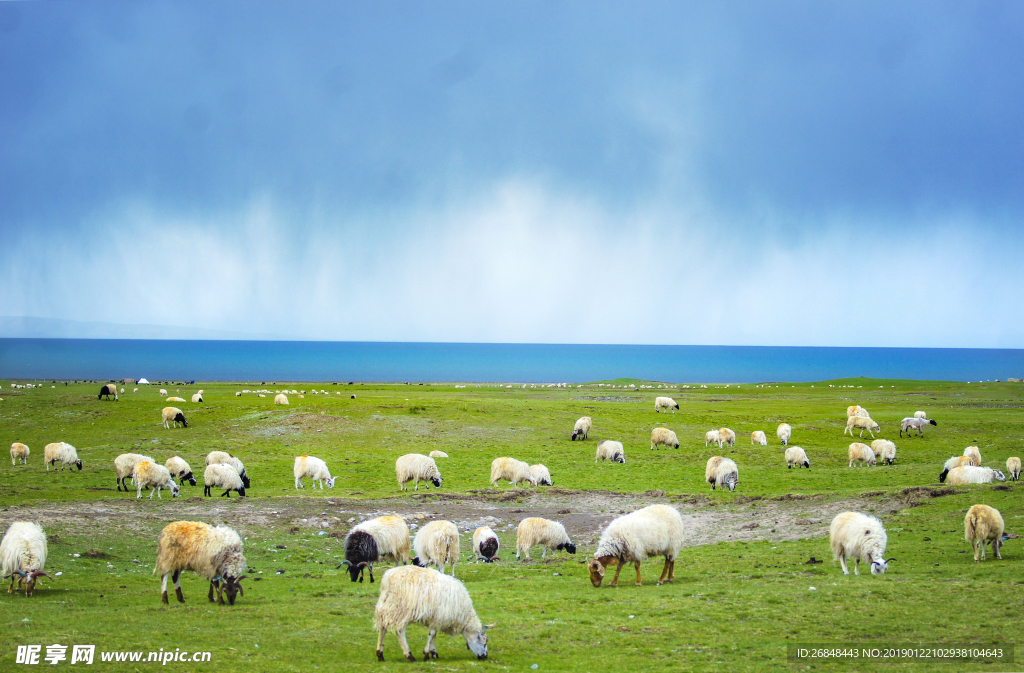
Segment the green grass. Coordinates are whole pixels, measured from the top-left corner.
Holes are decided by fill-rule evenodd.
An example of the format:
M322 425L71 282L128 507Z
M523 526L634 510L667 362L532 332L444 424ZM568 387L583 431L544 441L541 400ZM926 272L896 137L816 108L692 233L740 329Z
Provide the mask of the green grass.
M1001 560L975 565L963 534L963 515L977 501L999 508L1010 532L1020 532L1024 513L1016 485L962 487L937 497L907 487L935 487L943 461L972 443L980 446L985 464L1004 469L1007 456L1022 454L1024 385L1003 383L972 384L858 379L801 384L742 385L637 390L589 385L571 389L437 385L315 385L331 395L311 395L312 383L164 385L186 399L203 387L204 404L178 403L189 419L189 429L164 430L156 384L115 402L97 402L98 383L14 391L2 380L0 420L5 442L22 441L33 450L27 467L0 461L0 507L4 526L26 510L51 520L49 572L63 572L30 598L3 595L0 622L9 635L0 668L9 670L18 644L96 644L98 650L199 649L213 652L210 664L167 664L185 670L411 670L389 634L384 665L375 663L371 618L378 585L353 584L337 565L341 539L317 535L295 512L325 513L331 531L343 534L352 515L397 507L488 506L505 522L528 516L530 507L585 498L587 491L637 494L627 502L679 502L687 513L749 513L765 539L686 547L678 559L675 584L655 587L660 562L644 564L644 587L634 587L627 568L618 588L592 589L579 562L593 550L590 531L569 531L581 541L578 558L559 553L545 563L514 563L514 531L500 530L504 563L458 565L482 621L493 624L488 662L475 662L459 638L439 635L437 670L626 670L642 665L655 670L808 670L785 660L789 643L1000 645L1014 644L1021 617L1024 551L1019 540L1008 540ZM187 508L209 522L230 522L244 535L252 579L235 607L208 605L204 583L193 572L182 575L187 604L162 606L152 569L157 532ZM124 451L141 451L161 461L180 454L201 474L203 455L217 448L241 456L254 483L248 499L139 501L114 490L113 458ZM843 577L822 536L785 541L769 532L774 511L813 517L830 503L856 500L884 521L889 532L888 556L897 557L884 577ZM848 469L845 407L862 404L899 448L896 466ZM548 465L557 487L537 495L513 490L508 503L488 498L490 461L501 454ZM737 493L712 493L703 481L704 463L718 448L704 446L704 431L725 425L737 432L737 445L722 451L741 467ZM398 455L442 450L443 489L401 494L393 476ZM290 467L298 454L321 456L338 478L336 489L295 493ZM76 445L84 471L45 472L42 446L54 440ZM812 470L786 470L774 430L782 420L794 426L792 444L806 448ZM1021 670L1022 665L930 661L889 663L897 670ZM920 408L939 421L920 438L898 438L898 422ZM596 442L616 438L626 446L627 464L593 464ZM681 449L649 451L650 429L659 423L677 431ZM285 408L236 389L306 389ZM586 442L568 441L576 417L592 415L595 426ZM830 661L810 664L810 670L871 670L874 663ZM654 414L653 398L668 393L681 404L679 413ZM419 656L426 630L412 625L409 644ZM751 446L748 435L759 428L769 436L769 447ZM291 515L256 520L252 511L278 508ZM613 495L608 503L578 506L617 513ZM202 496L201 476L199 486L182 489L185 497ZM619 386L650 384L631 379L611 382Z

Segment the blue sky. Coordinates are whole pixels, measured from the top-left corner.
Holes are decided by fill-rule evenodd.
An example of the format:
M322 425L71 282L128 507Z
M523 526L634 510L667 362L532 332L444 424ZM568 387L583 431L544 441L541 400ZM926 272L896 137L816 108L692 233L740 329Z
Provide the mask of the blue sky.
M119 325L167 325L188 330L335 340L880 346L1024 347L1022 216L1024 212L1024 7L1019 3L679 3L589 3L551 1L514 3L0 2L0 314Z

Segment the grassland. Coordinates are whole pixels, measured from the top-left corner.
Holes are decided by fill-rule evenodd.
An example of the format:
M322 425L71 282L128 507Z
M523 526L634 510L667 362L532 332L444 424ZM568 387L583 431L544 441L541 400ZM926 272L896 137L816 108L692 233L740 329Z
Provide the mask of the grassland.
M936 479L945 459L975 443L989 466L1004 468L1007 456L1024 454L1024 386L856 379L805 384L674 386L668 391L681 405L678 414L654 414L653 398L664 390L621 388L650 382L624 380L567 389L438 385L340 385L289 383L165 385L186 399L203 387L203 404L178 403L189 418L189 429L165 430L159 423L163 402L153 384L113 402L97 402L98 383L16 390L0 380L2 442L24 441L33 450L27 467L0 461L0 525L25 517L43 524L50 538L49 573L62 572L31 597L3 595L0 622L7 635L0 670L12 670L18 644L95 644L98 650L210 650L211 663L167 663L182 670L405 670L426 665L438 670L636 670L872 670L883 665L865 660L788 663L786 647L793 643L874 646L912 644L1008 648L1016 642L1021 620L1024 544L1009 539L1001 560L975 564L963 534L963 513L978 501L1000 509L1010 532L1024 533L1024 512L1017 484L947 488ZM439 636L439 662L408 664L390 634L384 664L375 663L371 618L378 585L354 584L336 567L345 530L362 517L397 511L417 522L443 515L469 528L485 520L500 532L503 562L458 565L483 622L494 623L487 662L473 660L459 637ZM159 603L159 580L151 575L157 533L167 522L185 518L234 525L245 538L250 571L245 597L232 607L207 604L203 582L193 574L183 575L185 606ZM620 513L657 501L678 505L693 532L671 585L654 586L661 563L645 564L643 587L591 588L580 560L593 551L601 526ZM200 473L204 455L217 448L242 457L253 480L250 498L202 498L202 484L184 487L181 499L139 500L114 490L113 458L126 451L140 451L161 461L180 454ZM833 514L851 507L880 516L889 531L890 572L883 576L843 576L828 549L827 524ZM855 403L864 406L899 448L894 467L847 468L844 408ZM529 563L514 562L514 523L533 513L562 519L581 547L576 558L560 553ZM737 445L723 450L740 465L740 485L735 493L712 492L703 481L704 463L717 449L704 446L704 431L725 425L737 431ZM399 454L444 450L442 490L399 492L392 467ZM549 466L555 488L493 490L488 482L490 460L503 454ZM334 490L295 492L290 466L299 453L322 457L338 478ZM895 670L1022 670L1018 664L932 660L885 663ZM41 448L54 440L76 445L85 470L46 472ZM813 469L787 470L773 429L784 420L795 428L792 443L806 448ZM939 422L920 438L898 438L898 421L921 408ZM626 446L627 464L594 464L595 445L602 438L619 439ZM306 389L285 408L238 389ZM650 429L659 424L677 431L679 450L649 450ZM595 428L586 442L568 441L576 417L592 415ZM751 446L748 433L759 428L769 434L770 446ZM409 645L419 654L426 630L412 626ZM134 670L156 665L96 662L102 668Z

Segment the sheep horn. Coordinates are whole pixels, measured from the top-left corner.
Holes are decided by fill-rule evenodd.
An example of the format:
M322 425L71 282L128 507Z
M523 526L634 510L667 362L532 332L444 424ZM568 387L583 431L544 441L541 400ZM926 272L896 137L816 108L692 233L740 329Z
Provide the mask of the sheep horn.
M893 558L886 559L886 563L897 560L895 557Z
M343 565L347 565L345 564L351 565L350 561L346 560L343 560L337 567L336 565L336 569L340 568Z

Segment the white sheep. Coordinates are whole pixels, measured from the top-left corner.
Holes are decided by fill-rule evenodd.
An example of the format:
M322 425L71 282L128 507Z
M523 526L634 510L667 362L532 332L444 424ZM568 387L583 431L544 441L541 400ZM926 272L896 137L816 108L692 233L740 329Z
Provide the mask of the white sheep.
M675 401L675 400L669 397L657 397L655 401L655 409L656 413L664 409L667 411L669 409L677 410L681 407Z
M663 427L656 427L652 430L651 437L651 448L653 451L656 446L661 445L678 449L679 443L676 435L673 431Z
M529 464L510 457L500 457L493 460L491 466L490 480L493 488L497 488L499 480L507 480L513 485L517 485L523 482L526 482L535 487L537 483L532 474Z
M713 456L707 460L705 478L707 483L711 484L714 491L718 486L726 487L732 492L738 484L738 468L736 464L733 460L719 456Z
M781 423L777 429L777 436L784 446L788 444L792 434L792 427L786 423Z
M7 530L0 545L0 577L11 577L11 583L7 593L13 593L15 580L17 577L19 590L24 583L27 598L31 596L39 577L50 577L43 571L47 557L47 538L41 527L37 523L22 521L14 521Z
M869 431L872 438L874 438L874 431L880 431L878 424L869 417L861 416L850 416L847 421L844 435L849 433L852 438L854 429L860 429L860 438L865 430Z
M870 417L870 415L866 409L857 405L852 405L847 408L847 414L848 418L856 416L859 417Z
M973 466L973 459L971 456L961 455L959 456L954 456L947 460L939 477L940 482L945 482L949 472L956 467L967 466Z
M178 601L185 602L180 583L180 572L191 570L210 581L208 600L214 602L213 594L216 589L218 603L224 605L224 593L230 606L235 604L236 595L245 595L239 581L245 578L246 559L243 554L243 543L237 532L225 525L214 527L202 522L178 521L165 525L158 538L157 559L152 573L161 575L161 600L168 605L167 578L172 575Z
M395 466L397 479L401 490L407 490L407 482L415 482L415 490L418 491L419 481L423 480L428 490L432 482L437 489L441 487L443 481L434 459L420 454L406 454L397 458Z
M883 439L877 439L872 442L870 446L876 457L876 462L880 462L891 465L895 462L897 447L893 442Z
M211 488L224 488L225 490L221 497L230 497L230 492L234 490L238 492L240 496L245 496L245 491L246 487L237 471L231 465L216 463L207 466L204 473L204 496L208 497L212 495Z
M220 451L211 451L206 457L206 465L222 464L230 466L237 472L242 481L245 488L250 488L251 484L244 465L240 459L226 452Z
M475 557L489 563L495 560L501 560L496 556L500 547L500 542L497 536L491 528L487 526L481 526L475 530L472 538L473 552Z
M751 440L752 444L757 445L767 445L768 443L766 435L763 431L758 430L751 433Z
M927 418L927 416L926 412L922 411L915 411L914 416L916 418L923 418L921 419Z
M412 564L423 567L434 565L444 574L446 564L451 566L451 576L455 577L455 566L459 557L460 535L457 527L453 522L442 520L436 520L428 523L418 530L413 541L413 548L415 555Z
M28 446L19 442L15 442L11 444L10 451L11 461L12 459L12 465L17 465L17 461L21 460L22 464L27 464L27 460L30 454L30 450Z
M170 429L171 423L176 428L179 422L182 426L188 428L188 424L182 411L175 407L166 407L162 409L162 423L165 428Z
M165 402L185 402L185 399L180 397L175 396L171 396L166 398Z
M974 559L976 563L985 560L986 554L986 543L991 542L995 557L1001 560L1000 548L1005 527L1003 518L998 510L983 504L975 504L968 511L964 519L965 537L966 541L970 542L974 550Z
M1005 482L1006 478L1003 472L997 469L985 467L971 466L962 466L951 469L948 474L946 479L946 483L953 485L980 484L991 483L996 480L1001 482Z
M438 450L432 450L428 455L429 457L434 458L448 458L449 456L448 454L442 451Z
M155 462L153 458L141 454L133 453L125 453L117 456L114 461L115 473L117 489L120 493L123 485L125 493L129 492L127 485L127 480L133 477L135 466L144 461Z
M800 465L809 469L810 467L809 460L804 450L798 446L787 447L785 454L785 459L789 470L795 464L799 470Z
M349 534L358 531L369 533L376 541L379 557L383 559L387 558L393 560L396 566L400 563L404 565L409 561L411 548L410 543L410 531L403 518L399 516L382 516L359 523L351 529Z
M158 394L161 396L166 396L168 395L168 391L166 389L160 388Z
M48 472L52 464L55 469L55 463L59 460L62 464L62 472L67 465L76 465L80 472L83 467L83 463L78 457L75 447L65 442L58 442L45 445L44 450L44 461Z
M237 397L241 397L242 395L242 393L237 391L233 394Z
M204 401L203 398L202 393L196 393L192 395L191 399L192 403L200 403Z
M882 524L878 519L861 513L847 511L836 516L830 524L830 541L834 559L840 561L844 574L848 575L847 559L853 560L855 565L854 575L859 575L859 562L870 563L872 575L883 574L888 568L888 561L896 560L895 558L885 559L884 555L887 543L887 534Z
M142 461L135 466L132 477L137 487L137 499L141 499L143 489L151 486L151 500L154 493L161 499L160 491L165 488L170 489L174 498L179 496L179 487L172 478L170 472L165 466L149 461Z
M719 444L719 439L720 433L718 429L714 429L706 432L705 435L705 446L708 446L712 444Z
M592 428L592 420L590 416L585 416L578 419L575 424L571 438L574 442L578 437L581 441L587 439L589 432Z
M980 466L982 462L982 459L979 447L975 446L970 446L965 448L963 455L971 459L971 465Z
M543 545L542 559L546 557L547 550L564 550L571 554L576 554L576 545L572 543L563 525L559 522L537 517L529 517L520 522L517 529L516 557L519 561L522 552L525 551L525 560L532 560L530 556L530 548L535 545Z
M730 447L734 446L736 440L736 436L735 432L728 428L724 427L719 429L718 434L718 440L719 448L722 448L724 444L728 444Z
M923 428L928 424L937 426L937 422L935 420L923 418L908 417L910 418L904 418L901 422L900 436L902 437L904 431L908 432L908 437L911 436L911 432L913 429L917 429L919 433L919 437L923 435Z
M855 463L863 463L872 466L876 466L876 458L874 453L868 445L858 442L854 442L849 445L848 453L849 463L849 467L854 467Z
M382 577L380 595L374 611L374 626L379 630L376 651L378 661L384 662L383 645L387 629L395 630L406 660L415 661L406 640L406 628L411 623L423 624L429 631L423 654L425 660L438 658L435 641L438 630L451 635L462 634L468 647L481 661L487 658L487 631L477 616L468 592L462 583L432 569L407 566L388 570Z
M287 395L278 393L275 397L273 403L283 405L289 405L289 401Z
M178 456L174 456L165 462L165 466L168 470L173 478L179 479L180 484L184 485L185 481L189 481L191 485L195 486L197 482L190 466L185 460Z
M612 440L602 440L597 446L595 462L609 460L620 463L626 463L624 452L623 443Z
M1021 472L1021 459L1018 457L1009 457L1006 462L1008 475L1015 481L1019 480Z
M531 476L532 475L537 485L541 486L545 485L549 486L553 485L552 479L548 468L542 464L530 465Z
M685 529L680 512L671 506L655 504L614 519L603 531L593 558L588 563L588 570L593 587L600 587L608 566L616 566L616 572L610 586L617 586L617 581L622 568L626 563L633 563L636 569L636 585L641 586L640 563L652 556L664 555L665 562L658 584L673 581L675 561L685 539Z
M137 387L133 389L133 393L138 393L138 389L139 390Z
M312 480L312 487L314 490L319 482L320 490L324 490L324 482L333 489L336 479L332 477L326 464L323 460L316 457L306 455L302 455L295 458L293 469L293 473L295 480L295 489L304 488L302 481L303 478L308 478Z

